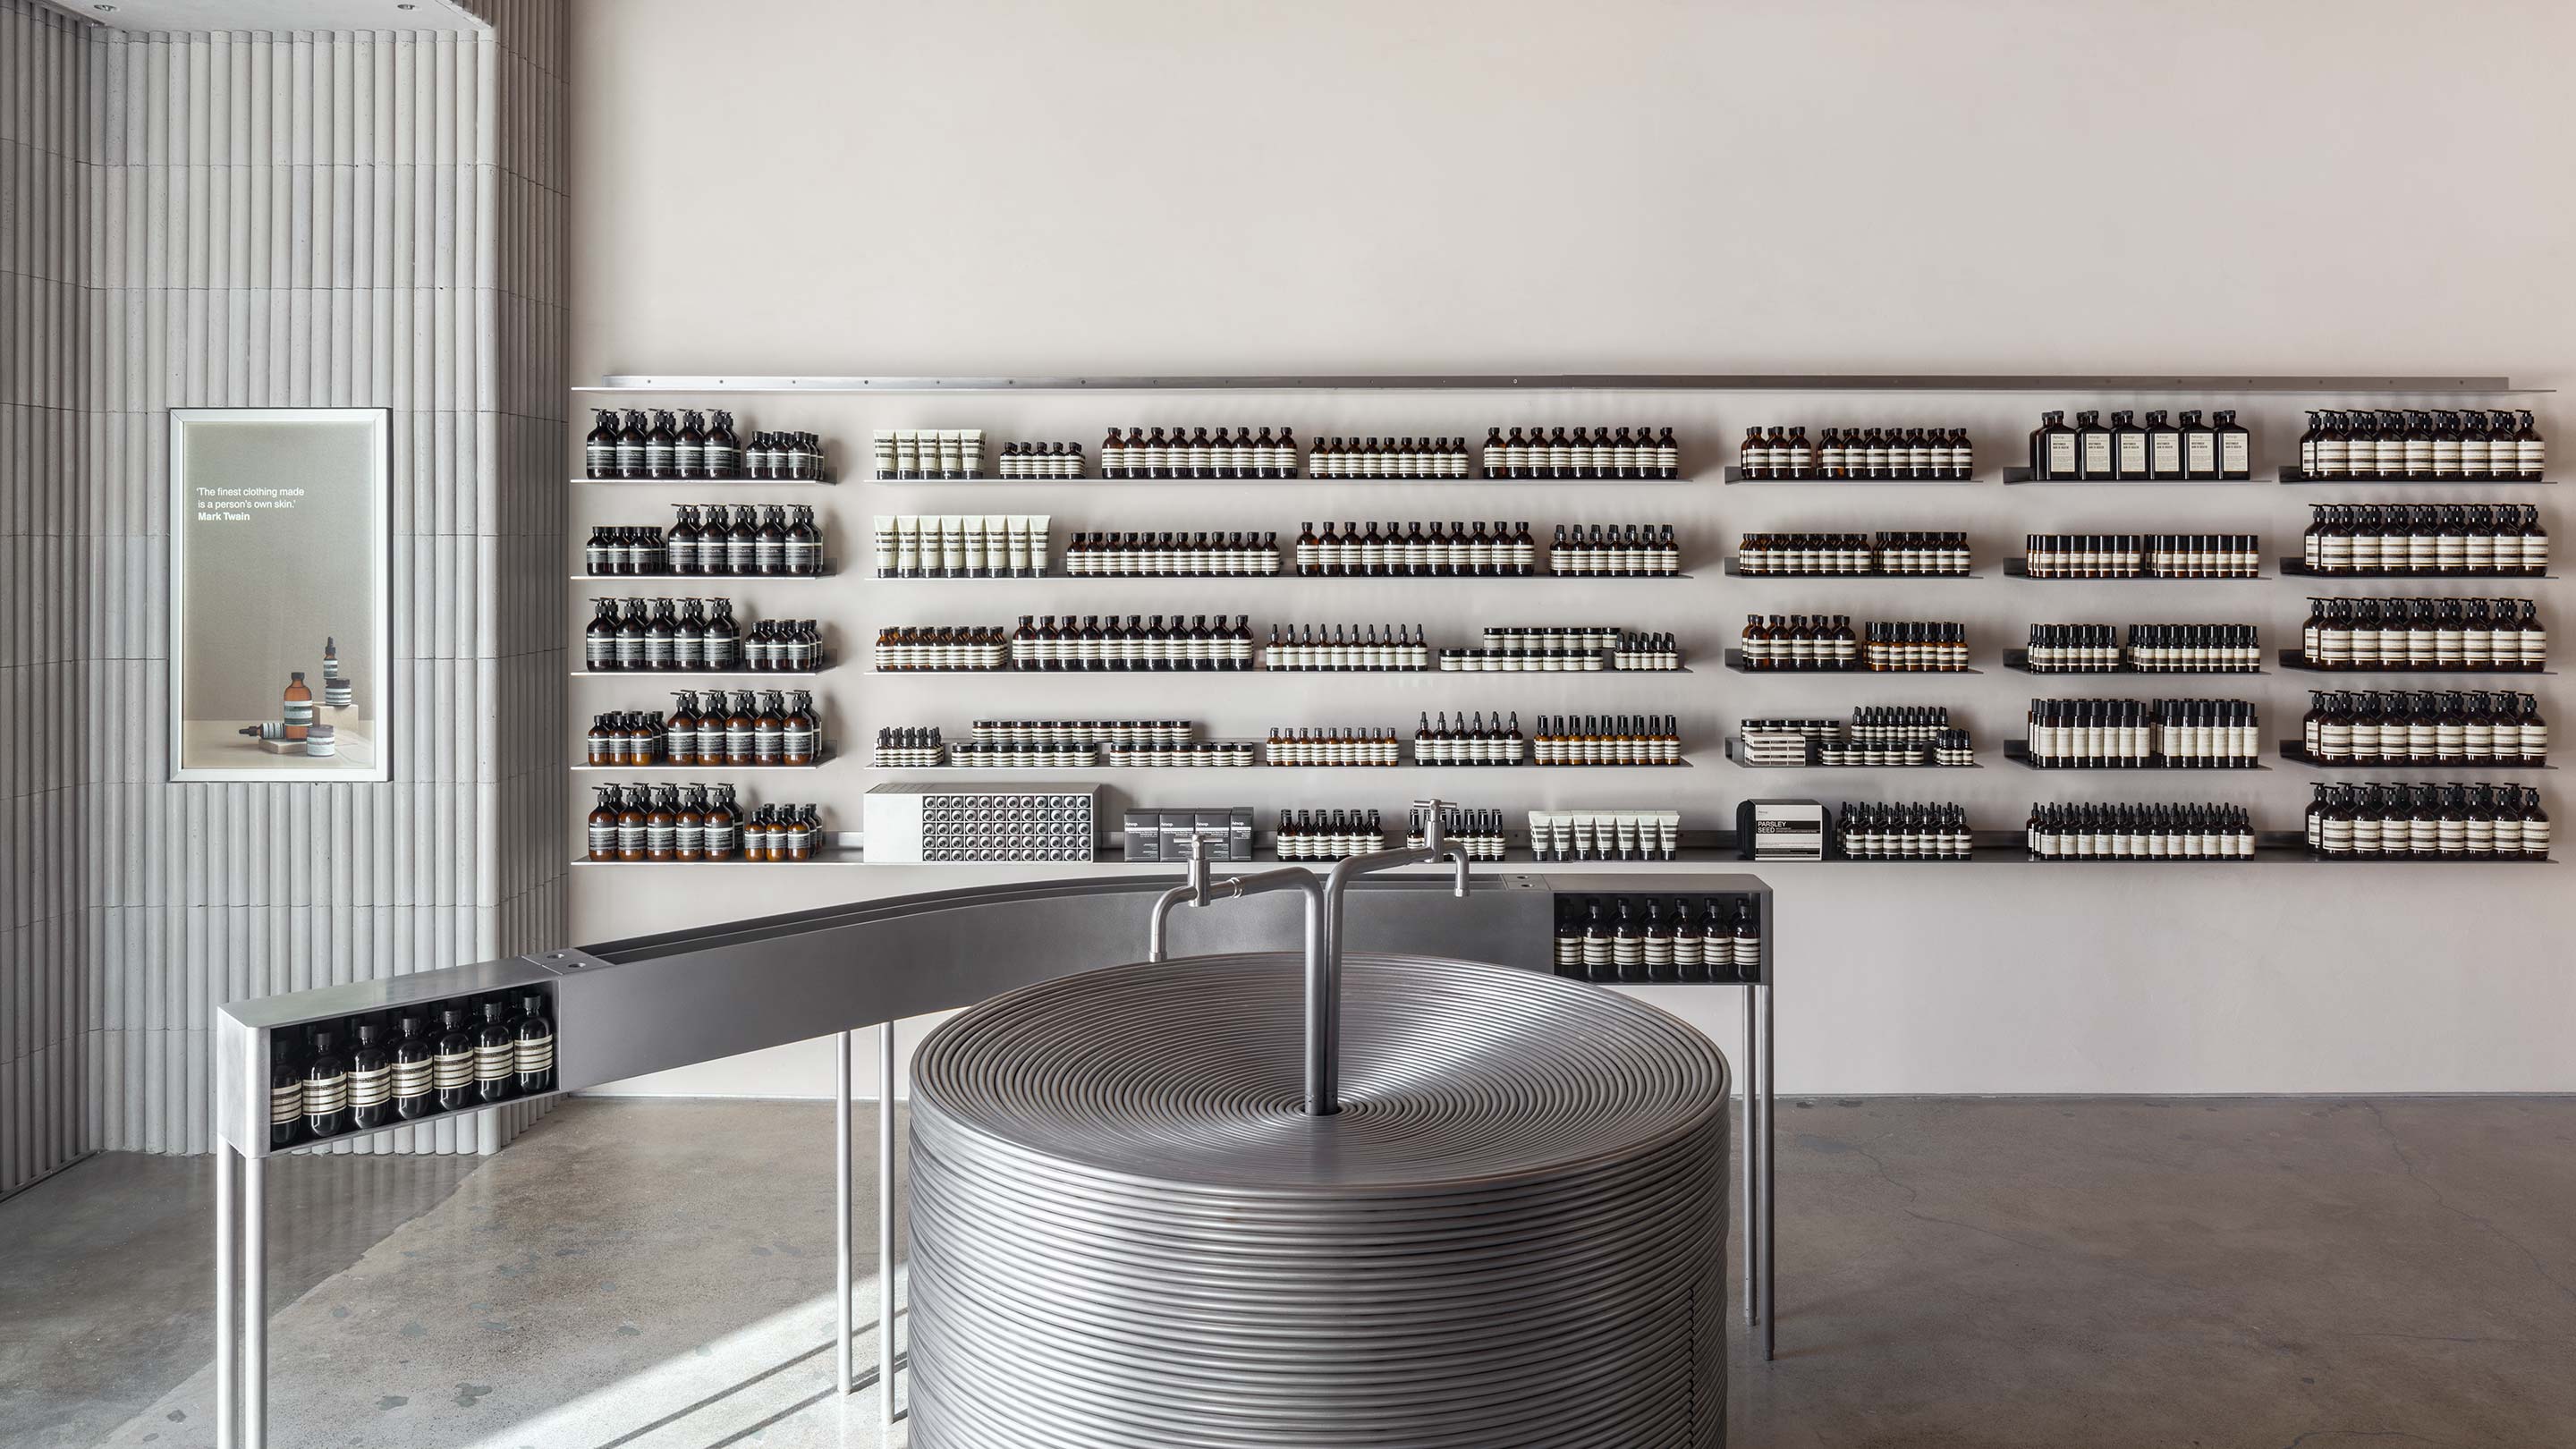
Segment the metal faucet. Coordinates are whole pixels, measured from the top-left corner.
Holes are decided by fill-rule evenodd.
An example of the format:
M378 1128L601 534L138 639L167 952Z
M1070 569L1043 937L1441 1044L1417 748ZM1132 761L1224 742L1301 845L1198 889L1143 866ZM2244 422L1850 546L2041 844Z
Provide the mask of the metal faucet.
M1305 895L1305 1112L1324 1117L1340 1111L1338 1092L1342 901L1350 882L1361 875L1448 858L1455 861L1454 895L1465 899L1470 891L1470 864L1464 852L1443 846L1440 820L1447 803L1434 799L1413 802L1425 815L1424 844L1352 856L1337 862L1322 882L1308 868L1293 866L1212 881L1204 851L1210 837L1193 834L1183 841L1188 865L1187 882L1163 893L1154 904L1149 926L1149 961L1167 959L1167 921L1173 907L1185 903L1201 909L1216 900L1291 889Z

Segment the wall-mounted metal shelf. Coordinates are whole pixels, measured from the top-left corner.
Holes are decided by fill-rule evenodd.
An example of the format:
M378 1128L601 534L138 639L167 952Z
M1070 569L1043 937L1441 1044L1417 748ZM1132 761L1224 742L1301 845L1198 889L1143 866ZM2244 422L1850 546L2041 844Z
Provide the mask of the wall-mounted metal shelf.
M1570 581L1631 584L1635 583L1684 581L1695 577L1689 573L1622 575L1539 572L1527 575L1413 574L1300 575L1285 567L1280 572L1259 574L1017 574L876 576L880 582L1033 582L1038 581L1248 583L1291 582L1307 584L1386 583L1530 583L1542 581Z
M818 770L835 758L829 750L818 749L813 761L802 764L675 764L658 762L650 764L590 764L585 762L570 764L569 770L576 773L679 775L701 772L744 773L800 772Z
M1859 573L1774 573L1741 571L1737 557L1730 557L1723 562L1725 576L1767 582L1802 582L1898 581L1909 582L1976 579L1982 576L1976 573L1890 573L1873 570Z
M2442 773L2460 770L2505 771L2551 771L2557 767L2544 761L2514 760L2323 760L2310 755L2300 740L2282 740L2278 742L2278 756L2286 761L2315 769L2426 772Z
M736 488L834 486L838 480L833 479L699 478L591 478L576 476L568 480L575 484L608 484L632 486Z
M575 669L568 671L569 677L664 681L727 680L812 679L830 668L828 664L809 670L677 670L601 670Z
M2557 480L2491 477L2446 479L2426 478L2334 476L2309 475L2294 467L2284 467L2276 481L2284 485L2416 486L2443 489L2463 489L2490 486L2553 486Z
M1763 770L1867 770L1950 771L1983 768L1975 762L1965 765L1926 764L1920 765L1825 763L1774 764L1749 761L1742 756L1743 743L1740 737L1730 735L1724 739L1724 757L1740 768Z
M606 375L599 386L575 387L573 393L894 393L1240 391L1458 391L1923 392L2186 393L2322 395L2326 394L2543 395L2553 390L2516 388L2505 376L1966 374L1728 374L1660 373L1394 374L899 376L684 375L652 374Z
M1226 486L1312 485L1322 487L1357 485L1374 487L1407 486L1454 490L1463 487L1569 487L1582 488L1665 487L1704 482L1697 474L1671 478L1575 478L1571 479L1452 477L1319 478L1304 476L1281 478L1103 478L1097 477L1011 478L983 475L970 478L868 478L863 481L889 487L971 486L978 487L1047 487L1080 486L1115 488L1218 484Z
M2476 580L2501 583L2555 580L2558 575L2515 572L2452 570L2319 570L2309 568L2301 556L2285 556L2278 560L2280 573L2285 577L2298 577L2334 581L2400 582L2414 580L2438 581Z
M964 675L985 675L1026 680L1075 676L1094 678L1132 678L1140 675L1201 676L1236 678L1252 675L1315 678L1342 676L1455 679L1511 679L1547 678L1582 679L1666 677L1691 674L1693 670L1686 666L1673 669L1528 670L1518 671L1418 669L1364 669L1316 670L1267 668L1207 670L1071 669L871 669L866 672L876 676L933 675L948 678Z
M2034 469L2027 467L2006 467L2002 481L2008 485L2055 486L2084 488L2190 486L2244 486L2262 481L2254 478L2089 478L2073 479L2036 477Z
M820 574L601 574L576 573L568 576L571 582L599 584L654 583L683 583L698 585L762 584L783 583L810 583L836 576L828 570Z
M2216 670L2156 670L2125 667L2080 670L2058 669L2041 670L2030 667L2027 648L2004 650L2004 666L2009 670L2046 678L2112 677L2163 678L2219 678L2259 676L2267 672L2259 668Z
M1968 477L1910 475L1857 478L1796 477L1786 478L1745 476L1746 469L1736 466L1729 466L1723 469L1723 482L1728 485L1797 487L1806 486L1830 488L1886 486L1967 486L1979 481L1975 475Z
M2437 675L2450 678L2524 678L2554 675L2556 671L2543 667L2503 667L2489 666L2480 668L2421 666L2324 667L2307 662L2299 649L2283 648L2277 654L2278 664L2286 670L2335 676Z
M1397 764L1353 765L1284 765L1265 763L1220 766L1178 764L1057 766L951 763L932 766L868 765L869 771L911 773L974 772L984 774L1116 776L1150 772L1183 772L1214 777L1235 778L1262 773L1293 772L1360 776L1412 770L1465 770L1489 773L1618 770L1668 771L1693 768L1690 759L1658 764L1566 764L1544 765L1527 759L1514 764L1424 763L1408 758Z
M1843 678L1862 677L1874 679L1955 677L1983 673L1975 668L1905 671L1879 670L1857 667L1841 669L1750 667L1746 664L1741 649L1729 648L1724 651L1724 667L1730 671L1742 674L1778 678Z
M2234 775L2266 771L2258 759L2235 764L2195 764L2161 757L2128 763L2092 765L2043 765L2032 757L2027 739L2007 739L2004 748L2005 759L2023 767L2048 773L2125 774L2147 772L2176 772L2209 775Z
M2262 581L2270 577L2262 574L2203 577L2171 576L2145 573L2110 577L2080 578L2036 576L2029 573L2026 557L2012 557L2004 561L2004 574L2010 577L2055 584L2078 584L2108 582L2154 582L2170 584L2201 584L2219 582L2243 582Z

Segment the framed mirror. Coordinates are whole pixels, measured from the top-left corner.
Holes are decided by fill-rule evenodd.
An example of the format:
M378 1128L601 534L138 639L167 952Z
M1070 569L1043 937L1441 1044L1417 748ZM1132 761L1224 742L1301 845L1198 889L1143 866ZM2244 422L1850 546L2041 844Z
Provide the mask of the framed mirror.
M391 760L390 552L391 506L390 410L363 408L172 409L170 440L170 733L174 781L388 780Z

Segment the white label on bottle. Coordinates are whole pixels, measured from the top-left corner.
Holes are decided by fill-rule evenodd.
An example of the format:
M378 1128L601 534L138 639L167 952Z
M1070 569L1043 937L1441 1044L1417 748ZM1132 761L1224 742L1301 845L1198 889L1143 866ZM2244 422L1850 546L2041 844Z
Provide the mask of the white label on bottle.
M2220 435L2220 464L2222 475L2232 475L2251 472L2247 447L2248 433L2228 432Z
M2214 471L2214 435L2207 432L2193 432L2186 436L2187 471L2194 476L2202 476Z
M2048 439L2047 458L2048 470L2053 475L2071 475L2076 469L2076 447L2074 434L2053 434Z
M474 1055L470 1047L464 1051L451 1054L443 1053L436 1056L433 1063L433 1085L440 1090L453 1090L469 1086L474 1076Z
M2083 468L2088 475L2107 474L2111 471L2112 456L2111 439L2108 434L2100 433L2080 434L2083 450Z
M2117 470L2124 476L2143 476L2148 468L2146 440L2143 434L2127 433L2117 437Z

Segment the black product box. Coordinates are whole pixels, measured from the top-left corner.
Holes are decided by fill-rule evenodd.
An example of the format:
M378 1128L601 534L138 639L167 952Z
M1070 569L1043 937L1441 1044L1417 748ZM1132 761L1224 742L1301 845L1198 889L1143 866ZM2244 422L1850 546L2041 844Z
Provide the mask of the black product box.
M1737 806L1737 837L1739 858L1756 861L1824 860L1829 821L1828 812L1817 800L1745 800Z

